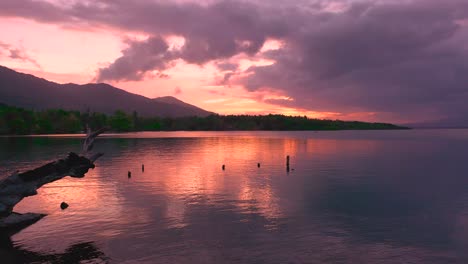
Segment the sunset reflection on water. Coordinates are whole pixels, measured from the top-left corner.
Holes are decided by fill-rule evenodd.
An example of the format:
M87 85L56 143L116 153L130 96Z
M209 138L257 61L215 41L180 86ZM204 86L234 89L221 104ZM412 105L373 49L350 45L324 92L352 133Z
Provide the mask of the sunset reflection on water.
M432 163L425 172L425 189L416 187L413 183L421 180L416 170L436 157L449 155L453 160L459 158L460 152L450 154L443 146L449 142L466 143L465 137L456 136L430 143L419 140L412 140L410 136L390 134L376 136L370 132L324 133L302 132L291 133L203 132L179 132L173 133L106 135L97 141L96 150L106 153L84 179L66 178L41 188L38 195L24 199L15 210L19 212L37 212L49 214L46 218L17 234L12 239L15 244L24 249L40 252L62 252L72 245L91 241L114 262L151 262L155 260L170 263L239 262L300 263L313 259L338 264L342 260L388 263L403 261L418 263L431 263L433 259L459 260L457 246L447 249L447 245L467 245L467 240L449 233L446 227L455 224L461 228L468 227L465 220L468 211L461 201L468 197L468 191L458 188L441 191L437 167L444 168L448 165ZM72 137L49 137L42 139L20 138L0 139L6 148L0 165L2 174L15 169L24 170L60 156L69 151L79 151L81 138ZM458 206L447 209L438 204L459 200ZM285 164L287 154L291 157L291 171L287 172ZM63 211L58 207L63 200L71 206ZM428 219L427 210L435 211L438 216ZM455 174L449 174L457 184L461 181ZM436 200L429 195L436 192L441 193ZM427 235L425 228L431 228L433 235ZM463 169L464 164L456 164L456 169ZM127 178L127 171L132 171L132 178ZM445 184L452 187L450 177ZM413 231L404 233L404 227ZM140 170L143 163L146 171ZM369 252L364 256L358 252Z

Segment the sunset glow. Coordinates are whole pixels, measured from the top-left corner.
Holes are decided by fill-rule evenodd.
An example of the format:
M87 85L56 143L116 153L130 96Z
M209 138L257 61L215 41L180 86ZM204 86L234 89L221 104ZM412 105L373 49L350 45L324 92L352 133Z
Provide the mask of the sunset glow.
M0 41L0 59L2 65L60 83L73 83L105 82L129 92L152 98L162 96L173 96L209 111L221 114L267 114L304 115L315 118L411 123L445 120L449 122L465 122L450 109L462 108L458 86L464 81L457 68L468 54L456 44L464 40L468 29L468 14L458 5L459 1L450 0L443 9L438 7L439 1L407 1L403 2L370 0L360 1L293 1L281 4L272 2L242 1L237 3L228 1L141 1L134 3L99 1L24 1L3 1L0 5L0 24L3 32ZM434 10L429 22L423 22L427 32L412 32L420 27L407 27L418 22L419 10ZM451 94L444 102L438 102L442 88ZM398 24L399 15L413 21ZM436 57L441 54L451 54L443 60ZM360 7L362 14L352 13ZM386 19L387 12L395 20ZM416 39L430 35L431 39Z
M0 263L327 263L466 263L468 256L468 177L468 0L0 0Z

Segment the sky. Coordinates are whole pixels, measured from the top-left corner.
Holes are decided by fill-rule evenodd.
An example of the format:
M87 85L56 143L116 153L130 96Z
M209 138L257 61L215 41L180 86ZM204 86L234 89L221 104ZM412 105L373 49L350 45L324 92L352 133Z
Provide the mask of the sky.
M73 83L105 82L127 91L148 97L173 96L207 110L223 114L268 114L305 115L316 118L390 122L402 124L433 123L449 125L468 126L468 20L468 0L207 0L203 1L185 0L164 1L152 0L0 0L0 64L24 72L61 83Z

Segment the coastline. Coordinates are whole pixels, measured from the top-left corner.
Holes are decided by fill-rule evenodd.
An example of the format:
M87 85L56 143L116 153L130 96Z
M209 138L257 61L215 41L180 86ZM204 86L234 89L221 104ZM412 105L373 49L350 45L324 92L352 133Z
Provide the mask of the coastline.
M317 132L324 131L322 132L339 131L381 131L402 130L425 129L427 128L397 127L395 128L373 128L351 129L328 129L306 130L151 130L129 131L110 131L107 133L102 134L102 136L117 135L121 134L136 133L141 133L162 132L160 133L169 132L232 132ZM48 137L52 136L69 137L76 137L78 138L87 136L84 132L79 133L70 133L32 134L0 134L0 137ZM430 130L435 129L446 129L444 128L429 128ZM450 129L464 129L462 128L447 128Z

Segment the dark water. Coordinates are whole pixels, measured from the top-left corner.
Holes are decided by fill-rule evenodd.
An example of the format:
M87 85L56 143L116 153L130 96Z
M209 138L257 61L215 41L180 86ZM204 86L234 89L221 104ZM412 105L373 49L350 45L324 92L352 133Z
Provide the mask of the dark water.
M87 260L81 263L385 263L468 263L468 130L413 130L407 131L282 132L180 133L143 133L102 137L97 142L95 148L106 153L97 163L97 167L82 179L66 178L40 188L39 195L25 199L15 208L19 212L39 212L49 214L45 218L1 243L7 258L25 261L75 263L79 260ZM0 175L6 175L15 170L25 170L62 156L69 151L79 151L82 138L70 137L28 137L24 138L0 138ZM290 154L292 171L286 173L285 156ZM58 207L63 200L71 206L63 211ZM132 179L127 179L127 171L132 171ZM145 172L141 171L141 163L145 163Z

